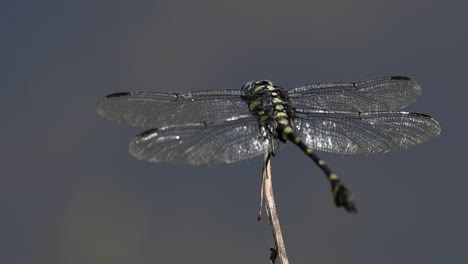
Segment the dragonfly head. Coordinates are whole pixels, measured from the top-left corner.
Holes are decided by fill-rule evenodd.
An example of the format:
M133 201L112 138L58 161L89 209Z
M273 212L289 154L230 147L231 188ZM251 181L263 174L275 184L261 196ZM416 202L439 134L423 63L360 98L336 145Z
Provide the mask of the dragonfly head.
M248 82L242 86L241 90L245 92L252 93L254 92L256 87L263 86L273 86L273 84L271 81L267 80L254 80L256 81L252 81Z

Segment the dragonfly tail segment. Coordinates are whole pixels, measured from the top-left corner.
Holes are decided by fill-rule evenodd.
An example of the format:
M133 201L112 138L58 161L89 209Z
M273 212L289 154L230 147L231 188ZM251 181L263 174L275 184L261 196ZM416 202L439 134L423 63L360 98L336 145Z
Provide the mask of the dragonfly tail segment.
M292 128L288 125L278 124L276 132L277 131L279 138L285 141L289 140L299 147L302 151L314 161L317 165L323 171L331 185L332 192L334 199L336 207L343 207L347 212L352 213L357 213L357 209L355 205L353 197L350 191L332 170L327 166L325 161L321 159L314 153L312 148L308 147L300 138L296 136Z

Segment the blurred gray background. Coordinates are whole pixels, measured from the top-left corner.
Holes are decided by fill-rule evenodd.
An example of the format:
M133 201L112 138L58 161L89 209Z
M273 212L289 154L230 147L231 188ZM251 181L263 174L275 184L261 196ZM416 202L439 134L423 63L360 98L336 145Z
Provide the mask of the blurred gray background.
M419 80L424 93L408 110L430 114L440 122L443 131L439 138L416 147L379 156L360 158L321 154L355 194L360 212L356 217L334 207L328 184L321 171L294 145L286 146L273 161L273 181L290 263L467 263L468 210L466 193L467 100L468 19L465 1L197 1L104 1L2 1L0 5L0 86L1 154L0 179L0 263L267 263L273 241L267 220L255 222L260 188L261 158L214 168L179 167L138 161L127 153L128 143L141 129L116 125L98 116L94 108L98 98L113 92L139 90L166 92L212 89L236 89L249 80L267 78L284 87L307 83L331 81L350 81L389 75L407 75Z

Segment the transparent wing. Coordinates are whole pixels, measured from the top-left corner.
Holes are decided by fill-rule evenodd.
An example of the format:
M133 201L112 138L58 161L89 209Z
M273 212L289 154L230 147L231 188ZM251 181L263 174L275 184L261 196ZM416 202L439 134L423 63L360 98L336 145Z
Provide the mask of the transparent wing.
M374 111L395 111L400 109L413 102L421 93L421 88L415 81L407 77L397 76L385 77L353 82L324 83L304 85L288 90L293 107L301 107L325 110L342 111L371 112Z
M131 154L139 159L154 162L160 162L185 165L214 165L232 163L242 160L252 158L263 154L265 147L270 151L280 147L280 142L275 139L263 140L260 135L258 121L253 117L247 116L239 119L225 122L213 123L198 123L179 126L167 127L159 129L152 129L142 133L131 141L129 148Z
M436 120L424 114L403 112L371 112L367 113L347 112L332 112L308 110L304 110L300 117L298 117L295 124L297 135L303 139L309 146L317 150L341 154L352 155L371 155L383 153L394 150L409 147L426 141L437 136L440 132L440 127Z
M208 121L220 121L232 118L240 115L249 113L248 105L241 98L241 90L222 90L218 91L204 91L183 93L134 92L118 93L112 94L100 99L97 105L97 110L99 114L108 119L123 124L148 128L178 125Z

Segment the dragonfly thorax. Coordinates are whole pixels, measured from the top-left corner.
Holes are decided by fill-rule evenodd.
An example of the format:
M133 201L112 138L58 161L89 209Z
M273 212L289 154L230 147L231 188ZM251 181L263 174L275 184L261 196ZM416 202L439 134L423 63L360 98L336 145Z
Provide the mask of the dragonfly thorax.
M277 131L278 124L280 124L288 126L292 124L294 117L294 113L289 103L289 98L287 90L278 86L274 86L272 82L267 80L260 80L258 81L253 81L246 84L242 87L243 90L246 94L244 99L248 105L251 114L259 120L259 124L273 135L277 136Z

